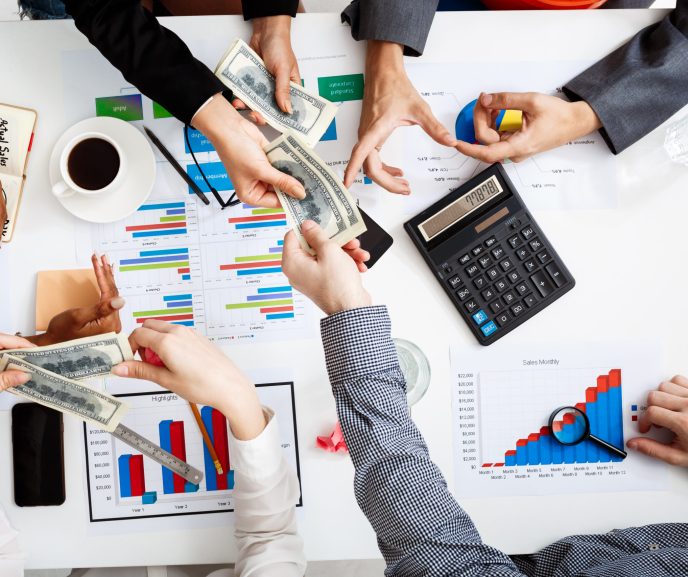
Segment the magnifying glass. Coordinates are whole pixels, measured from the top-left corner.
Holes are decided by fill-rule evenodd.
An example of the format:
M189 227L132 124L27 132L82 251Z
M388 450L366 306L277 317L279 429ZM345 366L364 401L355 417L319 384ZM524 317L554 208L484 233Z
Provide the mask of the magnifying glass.
M591 434L590 422L586 413L575 407L571 406L557 408L551 415L549 421L549 427L552 437L561 444L567 446L576 445L588 439L623 459L627 457L627 453L621 449Z

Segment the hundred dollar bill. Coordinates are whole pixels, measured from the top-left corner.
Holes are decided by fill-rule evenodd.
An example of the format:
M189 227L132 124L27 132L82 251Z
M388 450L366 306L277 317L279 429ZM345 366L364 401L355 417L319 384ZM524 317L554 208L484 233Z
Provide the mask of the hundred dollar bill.
M291 82L290 92L291 96L292 114L287 114L280 109L275 99L275 79L265 66L261 58L241 39L237 39L225 54L215 70L216 76L233 91L235 96L243 101L249 108L262 114L268 124L279 131L295 133L310 146L315 146L330 125L335 116L337 108L333 103L308 91L298 84Z
M306 192L306 198L300 201L277 190L277 195L286 213L290 226L294 229L301 244L309 252L314 253L301 234L301 224L306 220L313 220L321 226L329 237L341 246L365 232L366 228L356 204L339 178L315 153L296 137L284 134L269 144L264 149L271 164L280 171L292 176L302 183Z
M0 372L10 368L30 373L31 380L22 385L6 389L11 393L90 422L109 432L114 431L128 409L128 405L109 395L84 384L69 379L31 364L25 360L6 354L0 360Z
M122 335L114 333L100 335L69 341L50 346L0 351L0 359L7 355L24 360L30 364L73 380L79 380L108 375L113 366L122 362L132 360L134 357L127 338Z

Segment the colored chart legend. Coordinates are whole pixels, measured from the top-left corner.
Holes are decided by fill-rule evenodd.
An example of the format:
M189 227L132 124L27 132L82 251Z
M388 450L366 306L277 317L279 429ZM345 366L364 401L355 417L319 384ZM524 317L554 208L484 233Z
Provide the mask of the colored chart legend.
M108 97L100 97L95 99L96 116L114 117L126 121L134 121L143 120L143 113L142 98L140 94L132 94L130 95L120 95Z
M233 264L220 264L220 271L232 271L239 277L280 273L282 272L282 260L283 240L278 240L274 246L269 247L267 254L262 254L243 256L235 256Z
M230 217L228 220L229 224L233 226L235 230L260 229L275 227L283 227L287 225L286 215L281 208L271 209L273 208L263 208L255 207L243 203L242 208L250 215L244 216Z
M194 318L193 299L193 294L181 294L179 295L168 295L162 297L164 308L150 310L146 310L133 312L133 316L137 324L142 324L145 320L152 319L160 320L180 325L191 327L195 326Z
M576 445L564 445L554 440L548 426L544 426L538 431L516 441L515 448L505 452L503 462L491 463L483 463L481 467L524 466L607 462L620 461L621 459L590 441L586 440ZM575 407L586 414L590 423L591 433L617 447L624 448L623 431L621 369L612 369L608 374L598 376L596 385L585 389L585 402L576 403ZM580 438L581 419L576 417L571 413L566 413L561 421L556 421L552 424L558 439L569 439Z
M135 239L140 238L180 235L186 235L188 231L187 226L186 206L185 202L170 202L166 203L147 204L140 207L137 212L149 217L150 222L146 224L138 224L126 226L125 230Z
M175 269L182 280L186 281L191 280L189 256L189 248L174 248L172 249L148 250L138 252L138 258L126 259L119 260L119 272L123 273L141 271L150 271L162 269Z
M241 310L250 309L259 311L264 317L264 319L270 321L287 319L291 319L295 318L294 309L293 291L291 286L285 285L286 286L266 287L258 288L255 294L247 296L245 302L228 304L224 307L228 310Z

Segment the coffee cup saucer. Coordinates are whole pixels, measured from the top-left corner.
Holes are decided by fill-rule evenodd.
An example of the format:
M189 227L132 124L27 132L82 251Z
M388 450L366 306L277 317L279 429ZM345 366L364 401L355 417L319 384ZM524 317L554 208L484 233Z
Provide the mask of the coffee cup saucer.
M109 136L119 144L126 161L126 173L121 183L115 190L102 194L92 195L74 194L70 196L56 197L66 210L80 219L95 223L108 223L120 220L135 212L148 198L154 185L156 173L156 164L153 152L144 135L132 125L122 120L108 117L96 117L84 120L67 129L55 144L49 161L49 175L51 187L63 180L60 171L60 159L63 148L76 136L85 132L99 132Z

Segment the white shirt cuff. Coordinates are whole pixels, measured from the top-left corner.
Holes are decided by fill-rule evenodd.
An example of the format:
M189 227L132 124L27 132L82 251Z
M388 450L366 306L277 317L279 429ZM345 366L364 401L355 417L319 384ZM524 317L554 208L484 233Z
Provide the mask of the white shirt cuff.
M230 428L229 434L230 452L232 468L246 477L254 479L259 479L271 476L281 465L283 455L280 442L278 421L273 411L266 407L262 407L267 424L263 431L256 438L247 441L237 440L233 435Z
M195 113L192 118L190 124L192 126L194 126L194 120L199 113L218 95L216 94L212 96L201 105ZM220 94L222 93L217 93Z

